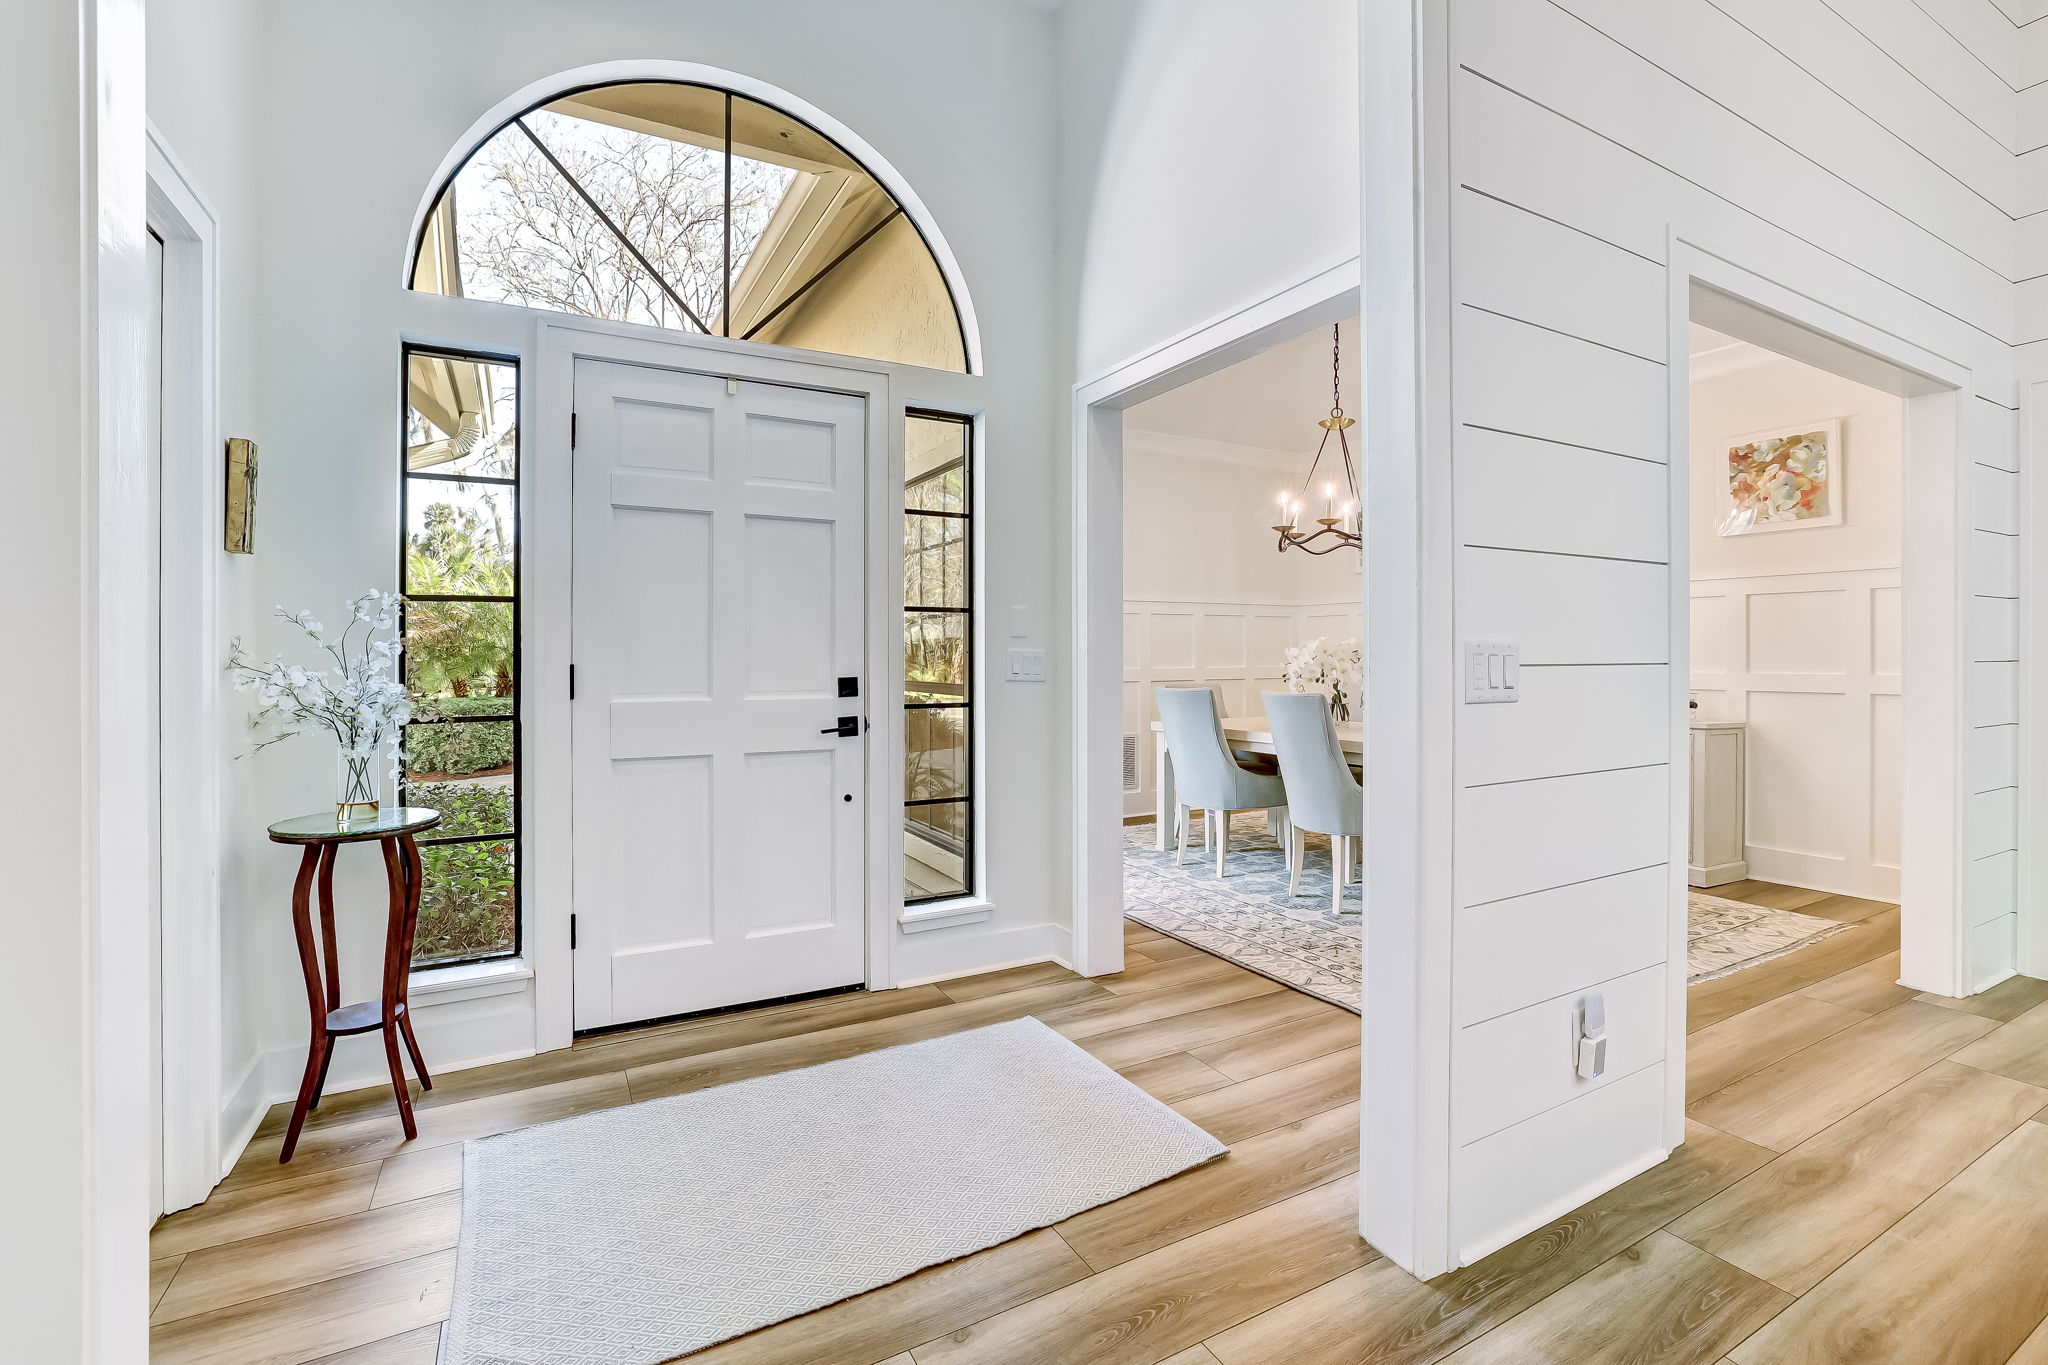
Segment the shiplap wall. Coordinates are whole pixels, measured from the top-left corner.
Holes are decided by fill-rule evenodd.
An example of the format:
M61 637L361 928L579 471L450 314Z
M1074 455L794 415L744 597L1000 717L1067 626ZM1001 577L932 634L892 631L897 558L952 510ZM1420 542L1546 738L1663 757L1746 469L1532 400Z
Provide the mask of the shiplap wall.
M1668 393L1668 246L1672 231L1971 370L1965 436L1976 487L1971 658L2014 668L2018 569L2015 278L2048 255L2048 230L2024 232L2014 218L2048 202L2048 165L2035 185L2023 177L2016 84L2048 74L2048 24L2026 31L1978 0L1533 0L1448 0L1447 48L1433 65L1447 84L1450 382L1456 637L1520 641L1524 699L1516 706L1456 707L1449 1206L1451 1259L1470 1260L1658 1158L1670 1134L1666 1004L1673 825L1668 812L1673 601ZM1974 978L2011 970L2016 788L2010 689L1976 688L1966 835ZM1590 989L1604 992L1615 1053L1598 1081L1573 1075L1569 1016Z

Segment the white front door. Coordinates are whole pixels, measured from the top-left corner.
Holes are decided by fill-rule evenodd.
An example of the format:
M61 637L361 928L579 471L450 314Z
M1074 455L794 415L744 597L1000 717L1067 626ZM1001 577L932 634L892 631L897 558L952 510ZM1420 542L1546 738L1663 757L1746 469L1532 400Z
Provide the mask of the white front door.
M863 502L866 400L856 396L585 359L575 369L573 612L575 1026L593 1028L851 985L864 982L864 825Z

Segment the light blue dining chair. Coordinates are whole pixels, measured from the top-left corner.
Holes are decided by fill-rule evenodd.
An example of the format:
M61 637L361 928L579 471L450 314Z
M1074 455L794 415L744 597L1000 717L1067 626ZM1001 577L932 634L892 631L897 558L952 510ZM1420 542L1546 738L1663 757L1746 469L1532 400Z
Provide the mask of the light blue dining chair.
M1268 727L1272 735L1290 813L1291 894L1298 894L1304 832L1327 834L1331 844L1332 910L1336 913L1359 913L1344 906L1343 889L1349 881L1354 848L1363 849L1363 790L1341 748L1329 714L1328 701L1318 693L1262 693Z
M1192 810L1202 809L1215 852L1217 877L1225 876L1230 815L1236 811L1263 810L1270 812L1285 847L1292 847L1287 832L1285 786L1280 778L1251 771L1241 766L1231 752L1222 731L1214 694L1210 689L1157 687L1155 694L1173 774L1176 797L1173 814L1177 824L1176 865L1184 862L1189 841Z

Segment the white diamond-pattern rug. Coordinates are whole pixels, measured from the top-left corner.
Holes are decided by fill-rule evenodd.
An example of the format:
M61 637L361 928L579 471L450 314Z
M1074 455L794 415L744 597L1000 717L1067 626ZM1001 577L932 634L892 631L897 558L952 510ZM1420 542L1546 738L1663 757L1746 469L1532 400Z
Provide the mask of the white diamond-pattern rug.
M1226 1147L1035 1019L1026 1018L796 1070L546 1124L467 1142L454 1298L439 1357L441 1365L652 1365L841 1300L1064 1219L1216 1158Z

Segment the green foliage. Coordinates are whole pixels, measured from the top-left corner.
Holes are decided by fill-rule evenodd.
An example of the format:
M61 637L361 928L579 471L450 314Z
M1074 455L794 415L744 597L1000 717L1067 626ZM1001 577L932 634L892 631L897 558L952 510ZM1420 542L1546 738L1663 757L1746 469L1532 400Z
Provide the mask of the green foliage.
M443 823L432 834L439 836L456 836L509 833L514 829L514 792L510 786L477 782L437 782L407 785L406 804L438 810L443 814Z
M434 601L408 604L405 640L408 682L415 698L428 701L448 694L460 699L476 694L510 697L513 684L513 614L510 602ZM423 529L408 539L406 585L409 594L468 594L510 597L516 586L514 555L506 528L497 523L495 500L482 504L492 515L488 523L479 508L432 502L422 512Z
M416 724L408 727L406 737L407 767L410 772L465 775L507 768L514 762L514 727L510 721Z
M516 941L516 895L509 843L474 843L422 846L424 873L414 959L416 966L510 951Z

